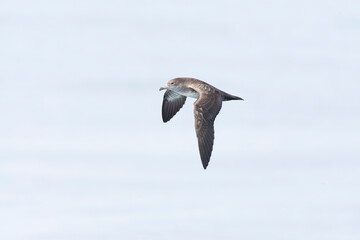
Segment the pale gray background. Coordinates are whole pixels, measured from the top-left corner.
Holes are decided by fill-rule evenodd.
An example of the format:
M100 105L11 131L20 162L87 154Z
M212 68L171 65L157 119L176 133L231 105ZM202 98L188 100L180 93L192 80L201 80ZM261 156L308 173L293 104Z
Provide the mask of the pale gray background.
M1 0L0 8L0 239L75 239L177 239L181 240L242 239L308 239L360 239L360 152L359 147L360 97L360 1L329 0L309 1L83 1L9 1ZM191 99L172 121L163 125L160 113L163 92L157 92L168 80L179 76L192 76L206 81L225 91L243 97L245 101L226 102L215 123L216 135L214 151L208 170L202 170L195 134Z

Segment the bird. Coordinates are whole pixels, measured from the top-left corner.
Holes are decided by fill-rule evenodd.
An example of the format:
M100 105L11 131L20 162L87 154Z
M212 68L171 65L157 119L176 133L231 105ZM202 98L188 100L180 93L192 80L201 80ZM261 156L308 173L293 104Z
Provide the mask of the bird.
M159 91L166 90L163 97L162 108L162 119L165 124L167 122L184 106L187 97L198 99L194 102L194 108L195 128L198 141L198 145L200 156L204 170L206 169L209 163L213 148L214 140L214 122L216 117L220 111L223 101L238 100L244 100L243 98L226 93L207 83L198 79L189 77L181 77L175 78L167 82L166 86L160 88Z

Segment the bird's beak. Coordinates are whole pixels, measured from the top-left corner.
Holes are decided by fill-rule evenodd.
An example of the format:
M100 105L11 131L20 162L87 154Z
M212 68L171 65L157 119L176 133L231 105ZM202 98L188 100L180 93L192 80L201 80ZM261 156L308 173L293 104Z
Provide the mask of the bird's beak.
M164 90L165 90L169 87L164 86L166 87L161 87L159 90L159 91Z

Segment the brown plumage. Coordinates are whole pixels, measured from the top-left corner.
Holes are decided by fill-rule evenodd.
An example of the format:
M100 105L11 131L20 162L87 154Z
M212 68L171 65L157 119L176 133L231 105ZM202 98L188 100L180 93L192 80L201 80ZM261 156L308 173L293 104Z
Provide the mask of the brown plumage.
M231 95L218 89L203 81L193 78L176 78L169 81L165 87L160 88L160 90L166 90L163 100L162 113L163 122L168 122L181 108L184 104L187 97L197 98L194 104L195 127L200 155L204 169L208 166L213 148L214 138L214 121L222 106L222 101L237 100L243 100L242 98Z

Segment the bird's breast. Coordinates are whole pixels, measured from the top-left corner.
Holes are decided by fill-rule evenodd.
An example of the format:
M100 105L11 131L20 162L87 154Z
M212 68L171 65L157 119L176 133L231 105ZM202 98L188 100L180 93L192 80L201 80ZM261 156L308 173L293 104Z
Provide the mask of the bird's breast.
M193 89L191 88L180 88L182 89L177 89L177 92L182 95L187 97L196 98L196 100L199 96L199 93Z

